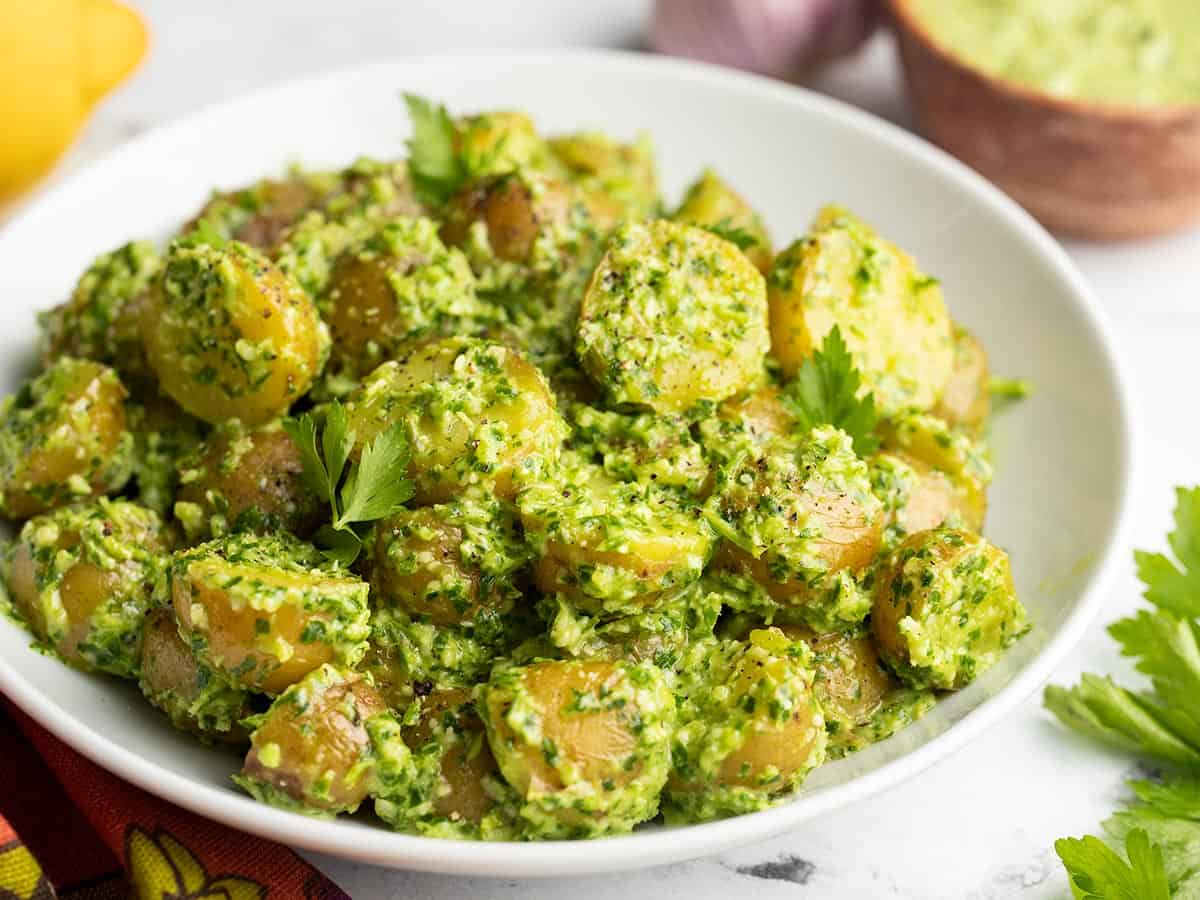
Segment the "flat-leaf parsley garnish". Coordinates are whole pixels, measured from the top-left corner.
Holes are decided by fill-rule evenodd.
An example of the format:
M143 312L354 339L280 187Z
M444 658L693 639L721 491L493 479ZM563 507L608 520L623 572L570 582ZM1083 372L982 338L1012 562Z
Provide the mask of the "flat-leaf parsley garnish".
M805 359L793 380L786 386L785 393L800 428L807 430L826 424L840 428L852 438L855 450L861 456L868 456L878 450L879 442L874 431L879 418L872 393L859 396L861 380L839 328L835 325L827 335L821 347Z
M413 94L405 93L404 98L412 125L413 133L406 143L410 154L408 163L410 176L415 190L422 201L434 206L441 206L457 191L469 176L468 168L456 150L456 127L445 107Z
M406 475L410 457L409 440L402 424L398 422L382 432L363 448L357 462L350 459L358 435L349 428L345 408L335 400L327 409L322 424L309 413L284 420L283 426L300 451L303 464L303 477L310 488L331 506L331 521L319 530L316 537L326 555L346 565L352 563L360 553L366 523L393 515L413 496L413 485Z

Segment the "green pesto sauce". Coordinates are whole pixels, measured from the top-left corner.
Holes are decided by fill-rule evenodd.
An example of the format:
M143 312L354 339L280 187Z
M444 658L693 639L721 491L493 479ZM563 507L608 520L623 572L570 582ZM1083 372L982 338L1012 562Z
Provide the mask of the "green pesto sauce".
M1200 103L1200 17L1192 0L914 0L912 7L938 42L967 62L987 72L1058 97L1125 105L1167 105Z
M687 654L677 689L678 723L671 745L672 771L664 814L668 823L701 821L760 810L780 801L800 785L808 774L824 760L827 741L823 718L812 691L814 672L811 652L803 642L790 640L777 629L752 631L747 642L714 640L697 642ZM760 734L794 726L799 721L798 731L789 734L789 740L810 745L799 765L785 772L774 765L727 765L727 759L734 758Z
M73 665L126 677L136 677L139 666L143 620L161 587L165 561L161 520L153 511L126 501L103 498L86 504L61 508L27 521L8 550L5 567L9 593L14 597L16 607L33 631ZM80 564L103 572L101 592L87 604L77 595L65 603L61 586ZM27 554L32 565L35 596L19 596L14 583L14 560L18 554Z
M647 224L625 224L611 236L605 256L593 274L581 309L575 349L585 369L614 402L646 406L659 412L681 412L703 402L717 402L740 391L760 376L770 341L767 329L765 284L761 275L735 246L700 228L659 220Z

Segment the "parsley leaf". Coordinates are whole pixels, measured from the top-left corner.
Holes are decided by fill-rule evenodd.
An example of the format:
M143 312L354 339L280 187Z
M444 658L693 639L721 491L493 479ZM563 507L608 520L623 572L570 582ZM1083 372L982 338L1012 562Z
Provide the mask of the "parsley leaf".
M725 217L715 223L698 225L700 227L721 238L728 241L744 251L759 244L759 239L745 229L734 225L729 217Z
M445 107L413 94L405 93L404 98L414 132L407 142L409 153L408 166L413 185L420 199L431 206L441 206L459 189L470 173L456 150L457 129Z
M1098 837L1086 836L1082 839L1066 838L1055 841L1055 849L1067 869L1076 897L1082 900L1170 900L1171 894L1160 849L1150 843L1149 837L1144 830L1136 829L1129 833L1125 846L1128 863Z
M796 415L798 427L805 430L824 424L832 425L845 431L853 440L856 453L866 457L878 450L879 442L874 433L878 418L873 395L868 393L860 397L861 379L837 325L825 337L822 347L805 359L792 381L786 386L784 395L792 412Z
M1189 489L1180 488L1176 490L1175 528L1167 538L1178 565L1163 553L1135 552L1139 579L1146 585L1145 598L1155 606L1182 616L1200 617L1200 486Z
M356 442L356 432L349 428L346 409L335 400L328 406L320 426L310 413L283 420L283 427L300 450L305 481L317 495L331 505L331 522L317 531L316 540L325 555L348 566L360 553L364 533L363 524L395 514L412 497L413 487L406 475L410 457L410 445L402 424L398 423L382 432L363 449L357 462L349 460Z

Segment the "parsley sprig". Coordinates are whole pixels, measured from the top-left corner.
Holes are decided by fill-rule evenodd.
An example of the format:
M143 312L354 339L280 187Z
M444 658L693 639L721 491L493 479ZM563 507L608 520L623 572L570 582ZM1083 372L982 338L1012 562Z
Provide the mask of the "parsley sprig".
M1140 781L1130 785L1138 800L1103 823L1105 832L1116 843L1124 842L1128 863L1096 837L1056 842L1078 897L1148 900L1200 896L1200 487L1178 490L1173 529L1168 539L1172 554L1136 552L1138 575L1145 586L1145 598L1152 606L1114 623L1107 630L1150 682L1148 690L1131 690L1106 677L1086 673L1074 688L1047 687L1044 698L1046 707L1072 729L1165 767L1173 774L1162 782Z
M879 418L872 393L861 394L861 379L839 328L835 325L827 335L821 347L805 359L792 381L787 384L784 395L801 428L807 430L820 425L828 424L842 429L853 439L855 451L864 458L875 452L880 445L874 431Z
M445 107L413 94L405 93L404 98L408 111L413 132L407 143L409 154L408 167L414 188L422 201L433 206L441 206L460 188L470 175L468 167L456 149L457 130L454 122Z
M345 565L351 564L360 552L367 523L396 514L413 495L413 485L406 475L410 457L410 445L402 423L396 423L382 432L363 448L357 462L350 459L357 440L357 433L350 428L345 408L335 400L329 405L321 423L309 413L284 420L283 427L300 450L305 483L323 500L331 505L331 521L317 532L316 539L325 554Z

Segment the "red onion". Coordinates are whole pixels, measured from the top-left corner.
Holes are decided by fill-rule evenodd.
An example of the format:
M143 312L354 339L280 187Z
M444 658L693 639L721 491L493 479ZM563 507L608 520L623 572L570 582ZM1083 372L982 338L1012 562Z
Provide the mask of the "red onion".
M872 0L657 0L653 18L651 40L656 51L734 67L782 78L797 78L815 65L855 49L870 35L877 21L877 4Z

